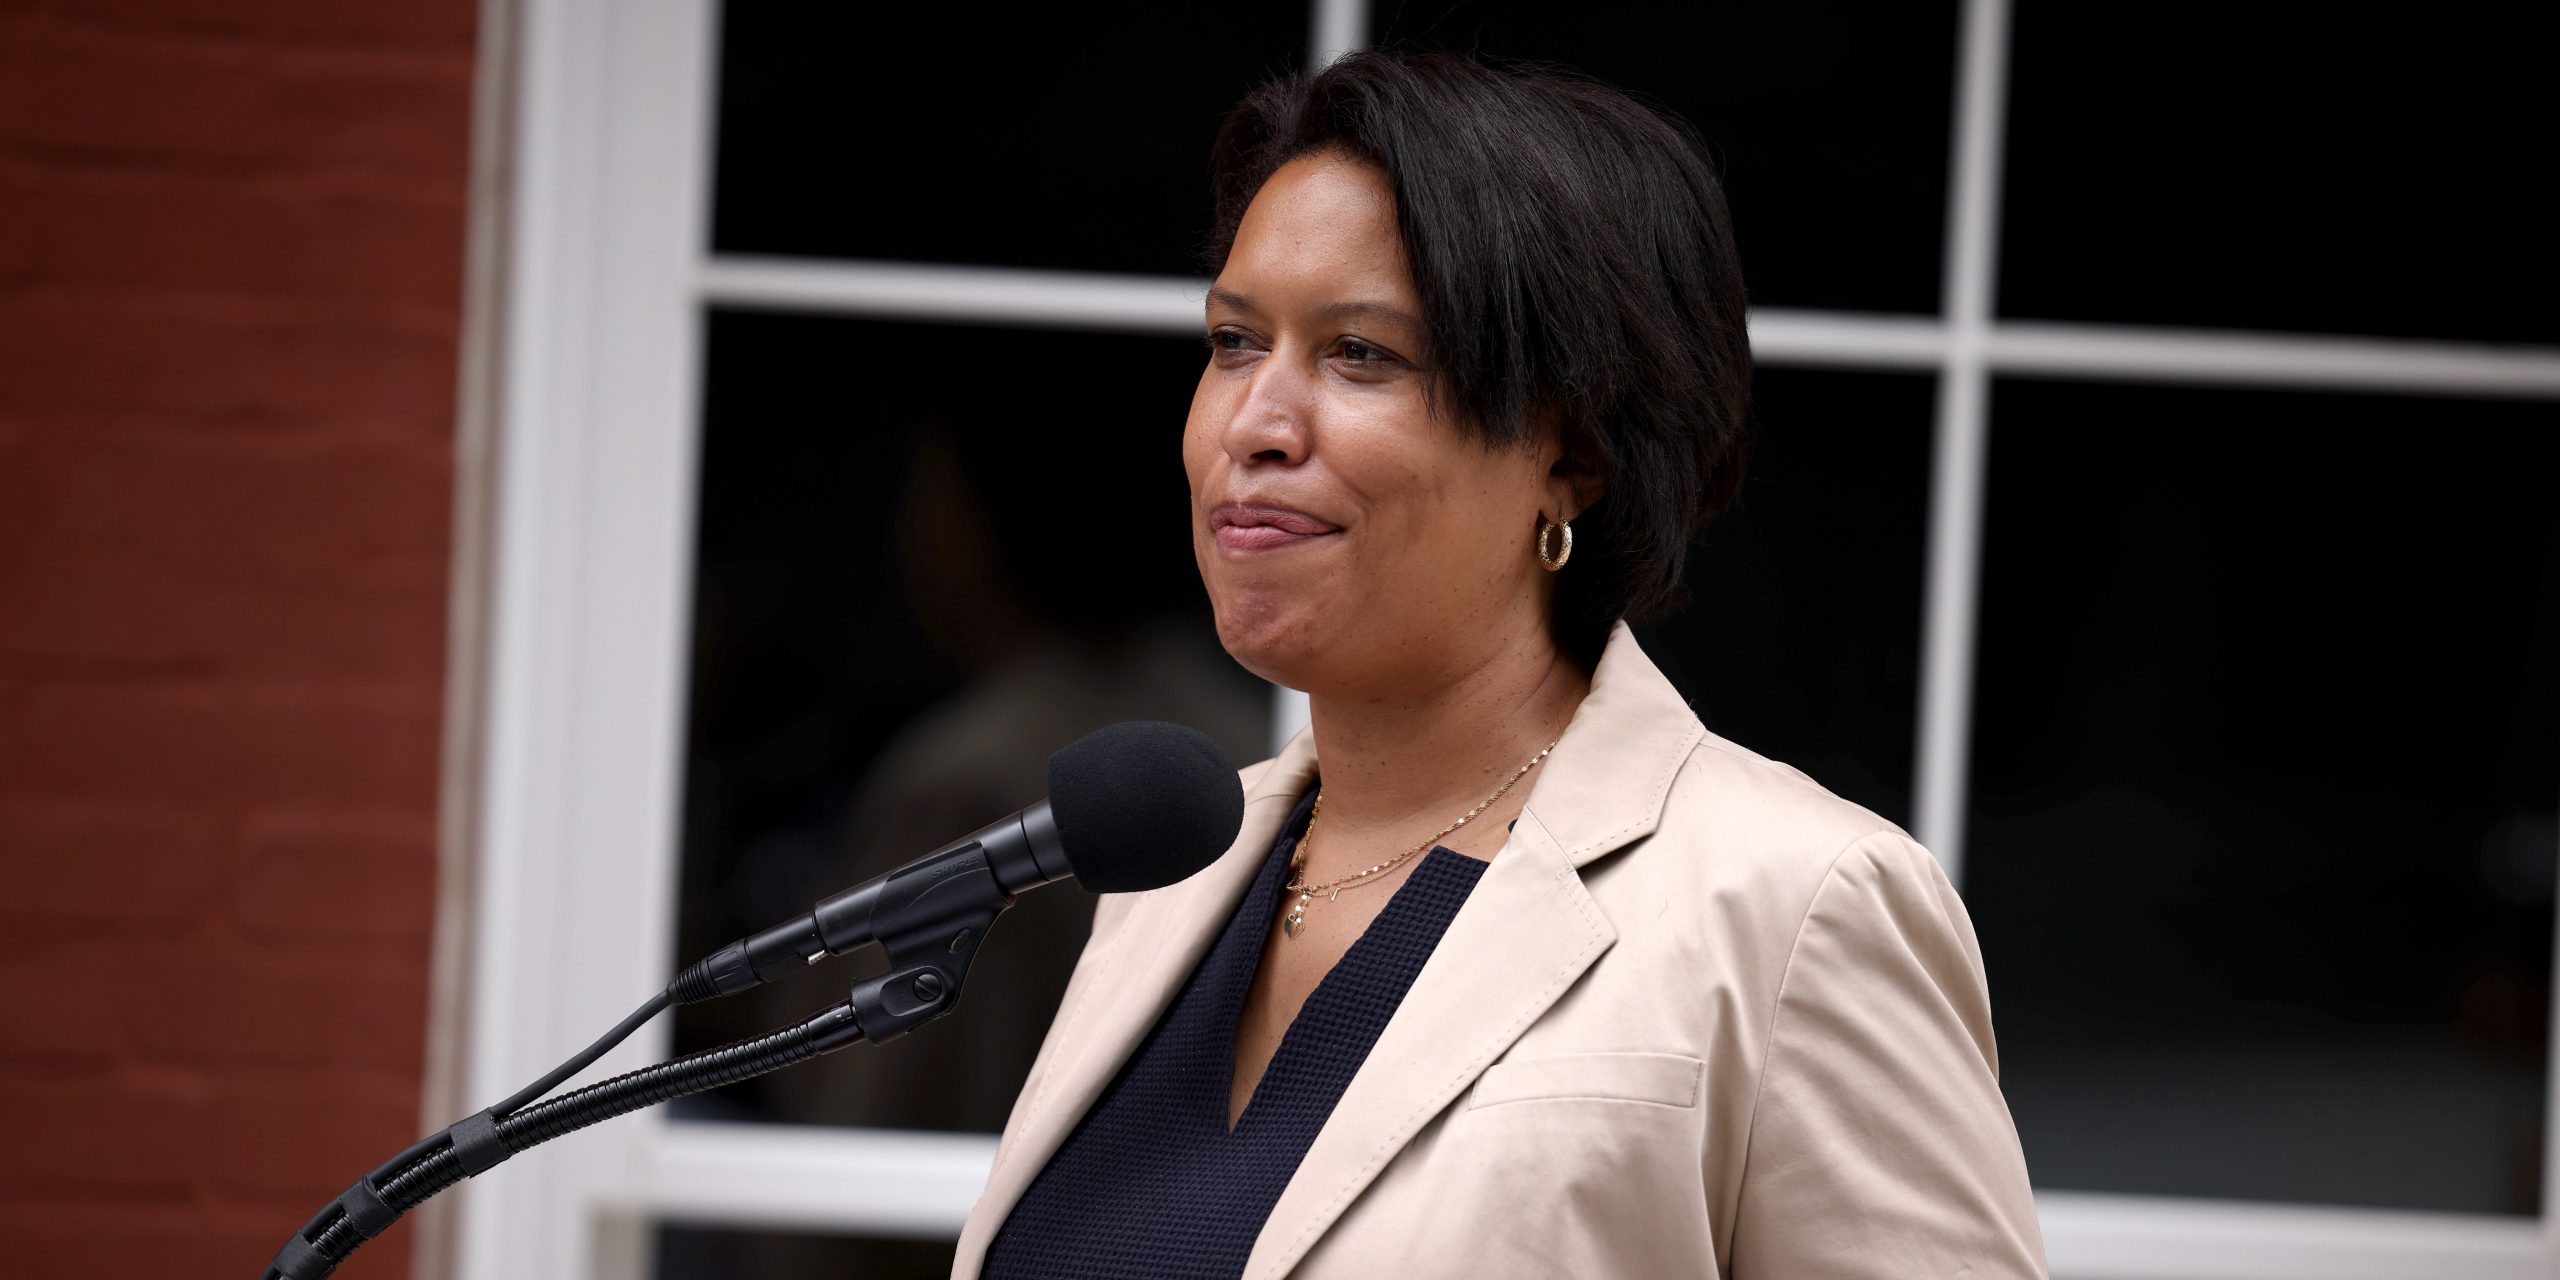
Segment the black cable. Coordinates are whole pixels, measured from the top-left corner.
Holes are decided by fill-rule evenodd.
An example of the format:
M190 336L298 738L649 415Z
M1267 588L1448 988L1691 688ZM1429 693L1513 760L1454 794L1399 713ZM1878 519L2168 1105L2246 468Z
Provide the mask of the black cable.
M534 1103L497 1121L496 1136L511 1154L627 1112L774 1071L837 1047L859 1036L850 1006L838 1006L794 1026L633 1071L551 1100ZM420 1155L403 1154L374 1175L378 1195L394 1216L403 1215L465 1177L461 1158L440 1133L420 1145L431 1148ZM323 1225L316 1221L303 1235L331 1270L369 1238L342 1214ZM607 1048L629 1030L620 1028L603 1043ZM560 1075L585 1064L577 1060ZM590 1061L600 1048L582 1056Z
M426 1136L375 1168L365 1179L396 1216L458 1181L465 1173L452 1147L453 1127ZM500 1121L528 1106L607 1053L675 1001L677 983L657 993L592 1044L539 1079L488 1110L489 1117ZM368 1237L342 1215L338 1201L322 1209L298 1234L331 1259L342 1259Z
M493 1117L502 1119L544 1095L609 1051L670 1005L674 994L672 987L659 992L584 1050L538 1080L489 1109ZM406 1157L419 1148L413 1147Z
M707 962L690 968L583 1051L500 1103L420 1140L349 1187L296 1232L264 1273L265 1280L315 1280L330 1275L345 1258L417 1206L467 1177L482 1173L525 1149L619 1114L756 1076L867 1039L892 1039L950 1009L952 994L944 984L963 974L970 951L954 946L936 957L954 976L940 979L941 969L894 970L857 985L852 998L792 1027L645 1068L545 1102L542 1096L605 1054L666 1008L722 994ZM973 941L981 935L1000 905L973 919L958 935ZM937 976L932 990L924 990L926 976ZM935 943L947 921L937 921Z

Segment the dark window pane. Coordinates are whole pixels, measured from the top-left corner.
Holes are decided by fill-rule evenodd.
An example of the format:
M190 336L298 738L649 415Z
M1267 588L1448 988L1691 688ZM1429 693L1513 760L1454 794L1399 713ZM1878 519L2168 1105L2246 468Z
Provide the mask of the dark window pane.
M1934 380L1920 376L1763 368L1754 381L1761 428L1741 504L1711 526L1691 558L1690 605L1663 621L1637 628L1647 652L1693 702L1710 729L1758 752L1795 765L1826 786L1896 822L1909 822Z
M953 1241L901 1239L670 1226L658 1229L656 1280L807 1280L811 1277L857 1277L861 1280L946 1280L950 1273L955 1245Z
M2037 1180L2044 1187L2531 1215L2541 1203L2560 779L2560 428L2549 405L2011 381L1998 386L1988 487L1972 811L1963 878L1993 981L2006 1088Z
M2549 69L2555 31L2548 6L2454 3L2388 22L2334 10L2196 0L2132 7L2026 0L2015 13L1999 307L2005 316L2509 341L2560 342L2560 236L2548 158L2560 117Z
M1208 150L1224 112L1259 80L1302 64L1311 21L1306 5L1212 7L1164 3L1030 6L964 13L939 5L723 5L713 244L718 251L1188 274L1209 217Z
M1722 174L1752 301L1780 306L1918 312L1938 310L1958 6L1948 3L1769 0L1712 2L1442 3L1373 5L1376 41L1450 47L1565 64L1642 95L1686 118L1705 138Z
M1179 438L1202 349L1191 339L714 313L709 325L678 950L686 961L1041 798L1048 753L1104 723L1167 718L1208 730L1241 762L1268 756L1270 693L1220 649L1192 560ZM1063 884L1025 895L994 929L955 1013L885 1048L861 1047L681 1104L691 1115L993 1131L1001 1127L1088 930L1092 899ZM879 965L876 955L829 964L748 995L678 1011L676 1047L686 1052L759 1032L827 1006Z

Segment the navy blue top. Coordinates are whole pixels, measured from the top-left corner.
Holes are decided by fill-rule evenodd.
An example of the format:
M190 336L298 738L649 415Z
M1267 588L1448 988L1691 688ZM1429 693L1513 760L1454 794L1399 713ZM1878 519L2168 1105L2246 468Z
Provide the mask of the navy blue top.
M1301 798L1254 882L1193 974L1141 1045L1026 1191L991 1244L982 1273L988 1277L1188 1277L1240 1275L1272 1207L1417 974L1488 864L1437 845L1423 856L1369 926L1314 989L1291 1022L1232 1133L1229 1128L1236 1030L1273 922L1285 899L1290 860L1312 807L1313 792Z

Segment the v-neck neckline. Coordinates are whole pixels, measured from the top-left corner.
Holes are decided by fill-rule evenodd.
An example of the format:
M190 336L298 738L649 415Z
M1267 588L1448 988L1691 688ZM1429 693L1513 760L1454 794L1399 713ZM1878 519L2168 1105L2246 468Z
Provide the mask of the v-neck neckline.
M1490 864L1435 843L1392 890L1387 900L1301 1001L1263 1067L1243 1108L1229 1116L1237 1072L1235 1047L1254 984L1270 951L1268 910L1260 911L1259 939L1255 945L1253 968L1243 976L1243 993L1237 997L1235 1015L1228 1029L1225 1076L1217 1083L1216 1112L1220 1139L1231 1140L1240 1136L1273 1086L1274 1069L1300 1037L1310 1010L1340 985L1336 981L1374 935L1380 921L1387 919L1412 886L1445 857L1486 867ZM1303 837L1310 801L1303 801L1285 829L1285 840L1275 842L1268 864L1249 891L1266 908L1274 908L1285 893L1280 881L1265 885L1275 866L1285 869ZM1241 921L1231 920L1231 929Z

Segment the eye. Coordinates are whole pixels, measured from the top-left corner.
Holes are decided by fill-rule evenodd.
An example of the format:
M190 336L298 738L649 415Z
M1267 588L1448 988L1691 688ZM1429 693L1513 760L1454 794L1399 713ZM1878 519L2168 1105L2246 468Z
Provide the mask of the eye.
M1338 346L1344 359L1357 364L1379 364L1396 362L1397 357L1383 348L1352 338L1344 338Z
M1253 344L1252 335L1230 328L1221 328L1207 332L1204 336L1204 344L1213 357L1233 353L1250 350Z

